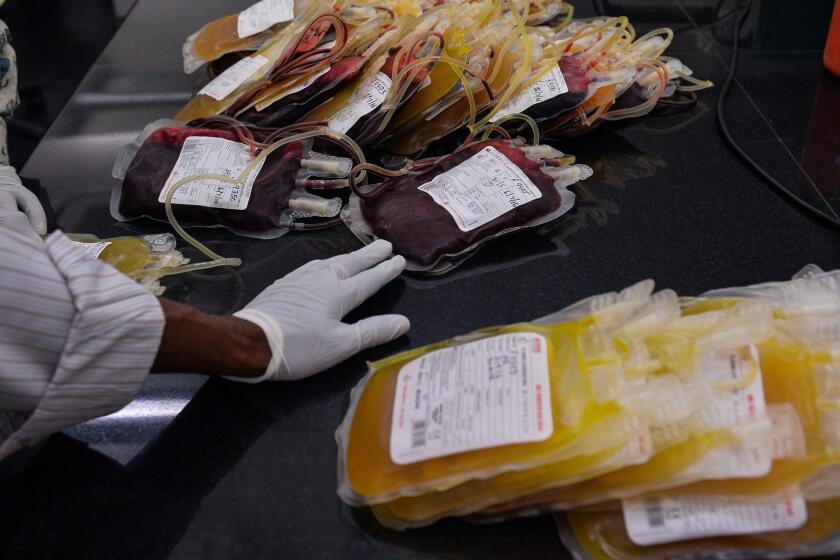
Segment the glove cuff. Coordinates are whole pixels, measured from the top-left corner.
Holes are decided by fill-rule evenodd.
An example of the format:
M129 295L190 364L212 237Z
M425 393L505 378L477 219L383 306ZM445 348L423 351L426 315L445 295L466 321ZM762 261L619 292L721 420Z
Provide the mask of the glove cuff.
M258 383L267 380L272 380L276 379L280 371L282 363L284 340L282 331L275 321L269 316L257 310L244 309L232 314L236 317L254 323L263 330L272 353L272 357L264 374L257 378L225 376L228 379L241 382L250 383Z

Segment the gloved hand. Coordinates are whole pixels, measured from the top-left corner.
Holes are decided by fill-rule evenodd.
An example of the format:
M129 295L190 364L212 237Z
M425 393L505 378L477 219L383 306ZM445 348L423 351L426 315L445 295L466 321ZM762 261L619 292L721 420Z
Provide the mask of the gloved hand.
M0 166L0 213L4 224L12 221L19 222L19 217L15 215L19 210L25 214L32 228L38 235L43 236L47 234L47 221L45 213L37 197L30 191L23 186L14 168L10 166Z
M403 315L386 315L370 317L353 324L342 323L341 319L404 270L406 260L400 256L390 257L392 249L390 242L379 240L362 249L326 260L313 261L292 272L267 288L242 310L233 315L259 325L265 334L272 352L272 358L264 375L258 378L229 378L252 383L266 380L295 380L310 376L331 367L363 349L390 341L406 333L411 325Z

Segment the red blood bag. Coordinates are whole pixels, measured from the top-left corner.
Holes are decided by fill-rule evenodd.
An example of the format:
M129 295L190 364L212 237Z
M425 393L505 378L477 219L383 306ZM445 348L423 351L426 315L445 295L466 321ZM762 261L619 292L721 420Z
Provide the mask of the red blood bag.
M331 65L327 71L319 76L310 84L303 89L282 98L262 111L250 110L241 115L242 120L263 127L278 127L291 124L298 120L312 109L330 98L336 88L357 76L366 59L360 56L345 57Z
M575 57L563 57L558 64L568 91L527 108L522 112L531 117L537 122L557 116L573 109L581 104L587 97L590 82L586 70Z
M173 210L178 219L187 225L210 226L223 226L238 232L256 234L287 227L283 218L293 192L303 150L301 143L292 143L269 154L250 183L246 179L247 199L242 203L246 193L235 193L235 185L228 185L233 192L221 192L223 185L209 188L200 181L182 186L176 195L184 191L193 198L189 201L179 202L177 196L173 198ZM132 219L144 216L162 220L167 219L160 194L167 182L172 183L177 166L190 162L190 153L182 153L186 142L200 147L209 145L222 153L217 157L239 157L242 162L248 162L244 154L231 154L231 151L251 148L237 141L238 137L233 131L201 128L160 128L147 137L126 169L115 205L120 219ZM199 167L205 163L198 163L191 174L218 173L217 169ZM219 190L215 198L201 191Z
M591 175L591 169L582 165L571 165L573 159L548 146L522 146L515 140L477 142L441 159L417 173L391 178L371 189L354 186L354 195L341 216L359 238L367 242L379 237L393 243L395 253L403 255L408 261L407 269L434 274L446 272L459 264L484 242L522 228L535 226L557 218L572 207L575 196L565 187Z

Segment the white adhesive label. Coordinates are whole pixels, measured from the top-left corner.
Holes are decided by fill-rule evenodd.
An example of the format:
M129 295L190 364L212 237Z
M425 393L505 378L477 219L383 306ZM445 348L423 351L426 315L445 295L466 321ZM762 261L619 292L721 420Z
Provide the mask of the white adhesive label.
M268 62L268 59L259 55L243 58L231 66L203 87L199 92L199 94L208 96L220 101L224 99L250 78L264 65Z
M702 357L700 366L704 377L712 383L735 384L731 390L721 392L717 398L718 410L725 418L725 424L736 428L735 434L739 435L738 427L756 427L754 431L746 431L738 442L710 452L685 472L702 473L703 478L718 479L740 477L757 477L766 475L772 467L773 449L770 437L772 430L767 414L758 352L754 344L732 351L719 351ZM741 388L738 383L748 383Z
M559 67L555 65L550 71L520 92L513 96L496 114L490 121L494 122L505 116L516 113L520 113L532 106L550 99L565 93L569 91L562 73Z
M392 84L391 78L379 71L373 78L364 82L345 106L328 121L328 128L345 134L362 117L377 109L382 104Z
M427 193L452 216L459 228L466 233L524 204L541 198L542 193L523 171L495 148L488 146L455 167L437 176L431 181L417 188Z
M404 365L398 375L391 426L390 453L392 462L402 465L468 451L510 444L546 440L553 432L546 338L536 333L522 332L501 335L431 352Z
M294 0L263 0L240 12L237 22L237 33L240 38L244 38L261 32L278 23L292 20L294 17Z
M112 243L108 241L92 242L83 242L73 241L74 245L80 248L83 253L90 258L97 259L104 249Z
M207 174L218 174L235 180L252 160L249 147L245 144L225 139L213 137L192 136L186 139L178 159L159 196L159 202L163 203L172 185L183 178ZM264 159L252 169L246 179L239 183L231 183L210 179L197 180L183 184L174 194L171 203L176 204L192 205L237 210L243 210L247 207L253 185L265 161Z
M623 511L626 530L631 540L641 546L717 536L775 532L800 529L808 519L806 503L799 488L788 491L768 496L703 495L675 497L637 498L623 501Z
M739 380L744 382L750 380L746 386L733 389L727 395L728 402L738 425L756 421L767 417L767 408L763 388L763 379L758 351L755 345L749 345L729 353L725 358L726 367L718 371L723 372L723 379L732 381Z
M742 425L746 423L762 419L766 416L766 405L764 396L762 378L758 353L755 345L749 345L734 351L722 351L708 354L701 357L700 367L704 377L711 382L721 387L731 384L735 386L732 390L724 393L721 397L727 408L727 412L735 425ZM750 382L745 387L738 387L738 385L751 378Z

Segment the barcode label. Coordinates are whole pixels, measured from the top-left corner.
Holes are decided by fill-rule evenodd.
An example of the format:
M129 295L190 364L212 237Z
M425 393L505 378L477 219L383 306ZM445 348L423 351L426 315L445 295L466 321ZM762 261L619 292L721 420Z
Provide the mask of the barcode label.
M429 352L403 365L398 375L391 423L390 456L395 464L404 465L463 452L509 444L542 441L550 437L553 431L548 365L548 340L538 333L518 332L495 336Z
M656 499L646 499L644 505L649 527L654 528L658 528L664 526L665 522L664 511L661 502Z
M245 144L215 137L191 136L185 140L179 157L159 196L159 202L165 202L167 194L175 183L187 177L214 174L236 179L253 159L250 153L250 148ZM203 179L185 183L175 192L171 200L172 204L183 204L235 210L243 210L247 207L253 185L265 161L263 160L253 167L247 178L238 183L231 183L210 179Z
M623 515L628 536L636 544L642 546L717 536L775 532L799 529L807 522L807 507L801 492L797 487L777 494L756 496L704 495L631 499L623 501Z
M427 437L427 422L424 420L420 421L412 421L412 448L422 447L426 445Z
M232 65L206 85L197 93L200 95L206 95L219 101L223 100L235 90L249 79L269 61L266 57L255 55L244 58Z
M240 12L237 22L237 30L239 38L244 38L261 32L278 23L292 20L294 17L294 2L291 0L261 0L247 9Z

